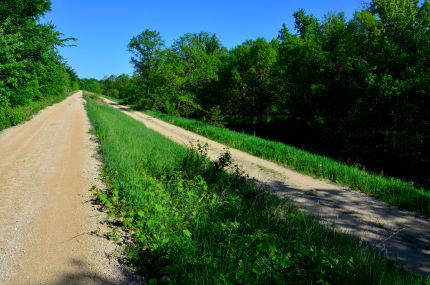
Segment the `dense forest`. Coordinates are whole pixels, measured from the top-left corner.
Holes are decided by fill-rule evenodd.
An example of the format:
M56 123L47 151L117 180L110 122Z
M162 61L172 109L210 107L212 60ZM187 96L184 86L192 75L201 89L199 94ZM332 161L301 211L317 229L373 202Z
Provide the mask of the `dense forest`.
M225 48L216 35L206 32L184 34L168 48L157 31L147 30L132 38L128 46L135 69L134 75L111 76L92 86L107 95L120 98L142 109L150 109L186 117L194 118L284 142L333 157L369 170L407 179L423 185L429 186L430 155L430 2L414 0L374 0L348 19L343 13L327 15L321 20L302 10L294 13L295 31L290 31L284 24L277 38L269 41L263 38L247 41L231 49Z
M78 77L74 70L68 66L58 52L58 47L66 45L71 39L63 38L62 34L56 30L55 25L39 23L41 18L51 7L51 0L36 0L32 1L22 0L2 0L0 7L0 129L16 124L28 118L30 112L35 111L64 97L69 91L78 89Z

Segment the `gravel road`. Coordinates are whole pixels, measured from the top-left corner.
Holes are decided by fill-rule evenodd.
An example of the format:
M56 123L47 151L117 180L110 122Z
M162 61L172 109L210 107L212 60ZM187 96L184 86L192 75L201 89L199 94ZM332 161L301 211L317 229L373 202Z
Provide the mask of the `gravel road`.
M91 141L89 132L90 126L84 107L82 92L78 92L62 102L43 110L29 122L6 130L0 133L0 284L121 284L127 281L129 273L117 263L116 259L107 257L116 252L116 246L109 241L90 233L98 230L104 217L91 203L91 194L88 190L92 185L101 183L97 180L99 164L95 157L96 145Z

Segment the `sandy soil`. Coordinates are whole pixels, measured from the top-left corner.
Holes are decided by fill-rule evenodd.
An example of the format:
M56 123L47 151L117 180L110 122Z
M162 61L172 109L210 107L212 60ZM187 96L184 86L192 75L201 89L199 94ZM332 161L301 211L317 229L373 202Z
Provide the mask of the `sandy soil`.
M0 284L121 284L126 282L130 275L126 268L119 265L115 258L108 258L116 252L116 246L109 241L90 233L101 227L100 223L104 218L103 214L97 211L91 203L91 194L88 188L98 183L98 163L95 157L96 145L90 139L89 131L90 125L83 106L82 92L78 92L60 103L47 108L27 123L11 128L0 133Z
M300 174L284 167L237 150L229 148L233 159L246 173L269 186L281 197L287 196L298 208L319 218L324 222L338 230L355 236L364 242L368 242L384 255L406 269L426 275L430 274L430 221L409 212L392 207L383 202L374 199L357 191L352 191L347 188ZM188 146L192 143L200 142L209 146L208 154L211 159L215 159L226 150L226 146L144 114L130 109L105 99L107 103L170 139L178 143Z

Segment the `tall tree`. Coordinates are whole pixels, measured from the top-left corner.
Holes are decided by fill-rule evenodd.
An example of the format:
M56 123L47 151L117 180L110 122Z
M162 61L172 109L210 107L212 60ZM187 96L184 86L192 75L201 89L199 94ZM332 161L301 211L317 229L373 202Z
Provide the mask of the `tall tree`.
M226 54L226 50L221 44L216 35L204 32L198 33L187 33L174 42L170 51L171 61L176 63L175 74L175 81L178 83L176 91L177 105L179 113L192 113L201 109L200 105L203 104L205 108L210 108L211 97L214 96L213 87L219 78L219 70L222 63L222 57Z
M47 12L51 9L51 0L34 0L30 1L24 0L2 0L0 7L0 21L2 22L9 18L13 19L14 23L22 23L30 19L37 19Z
M227 91L228 96L226 99L228 109L227 113L233 118L237 116L243 125L246 121L253 122L263 123L264 119L267 119L273 105L272 76L273 74L272 69L277 59L278 53L277 41L268 42L262 38L255 40L249 40L235 48L231 51L230 64L229 66L231 77L229 81L229 88Z
M147 96L150 97L151 89L154 84L154 80L162 58L162 51L164 47L164 42L160 36L159 32L152 30L147 29L137 36L133 37L130 41L128 45L128 49L132 54L131 62L133 63L136 72L143 77Z
M77 89L77 76L70 67L68 67L58 51L58 46L64 46L69 39L63 39L63 35L51 24L43 24L38 20L51 9L51 0L36 0L32 1L20 0L2 0L0 6L0 129L14 124L22 120L12 116L13 108L29 104L33 101L44 101L48 102L54 97L61 96L72 89Z
M378 171L384 170L397 175L408 173L410 177L416 174L427 179L430 162L430 113L427 109L430 104L430 0L372 0L367 7L355 13L349 21L342 12L338 14L331 13L320 19L300 10L294 13L295 31L290 32L284 24L277 40L268 41L264 39L249 40L230 50L226 50L214 34L206 33L187 33L174 42L171 47L165 49L162 41L157 32L147 30L130 42L129 48L132 53L136 71L135 75L124 83L130 85L127 98L135 104L142 85L147 94L154 93L140 106L180 115L204 119L236 128L265 134L273 138L356 163L363 164ZM4 50L0 57L11 56L21 46L11 44L9 50ZM6 39L12 40L23 36L17 34ZM117 84L113 83L111 88L117 91Z

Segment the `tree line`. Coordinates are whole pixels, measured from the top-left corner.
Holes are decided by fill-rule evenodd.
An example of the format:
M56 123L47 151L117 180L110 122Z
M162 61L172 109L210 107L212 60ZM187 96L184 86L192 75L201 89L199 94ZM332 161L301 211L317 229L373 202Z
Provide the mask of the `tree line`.
M14 108L30 105L35 102L48 101L54 97L63 96L68 91L78 89L78 77L74 70L68 66L58 52L58 47L65 46L70 39L64 38L62 34L58 32L53 24L40 22L41 17L51 9L51 0L2 0L0 6L0 129L19 122L19 118L14 118Z
M216 35L208 32L186 33L167 47L158 31L146 30L131 39L128 45L135 71L132 76L124 75L107 77L93 87L105 94L119 98L142 109L150 109L196 119L278 140L337 158L357 166L418 182L422 185L430 185L430 55L430 4L428 0L373 0L349 19L342 13L330 13L319 19L301 9L294 14L295 24L294 31L282 26L276 39L268 40L261 38L247 41L231 49L224 47Z

